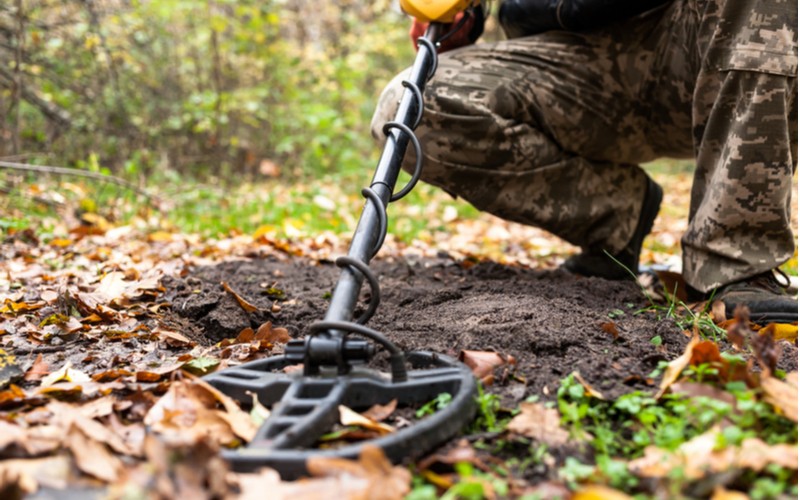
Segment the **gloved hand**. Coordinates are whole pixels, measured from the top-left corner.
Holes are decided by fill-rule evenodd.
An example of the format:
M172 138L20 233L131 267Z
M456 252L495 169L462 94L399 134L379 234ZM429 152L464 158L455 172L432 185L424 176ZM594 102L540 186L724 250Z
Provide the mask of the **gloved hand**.
M444 25L442 30L442 34L449 33L452 28L459 25L465 15L469 16L453 35L452 34L442 41L439 48L439 53L447 52L473 43L483 34L485 20L481 6L474 8L471 14L463 13L457 14L453 23ZM424 34L428 27L428 23L424 23L414 19L409 34L415 48L418 50L417 39Z

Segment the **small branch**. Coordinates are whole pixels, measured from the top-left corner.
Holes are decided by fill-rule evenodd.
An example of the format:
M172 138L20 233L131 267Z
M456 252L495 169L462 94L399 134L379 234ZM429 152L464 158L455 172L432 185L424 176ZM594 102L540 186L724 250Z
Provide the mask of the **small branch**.
M10 87L19 91L21 98L28 102L40 110L45 116L58 125L66 128L71 125L71 116L67 111L50 102L43 99L27 86L15 87L17 78L12 71L0 65L0 83L4 82Z
M83 177L124 187L144 197L150 201L154 201L160 204L160 199L154 195L121 178L83 170L71 168L25 164L12 162L0 161L0 168L4 168L23 171L44 173L58 175L65 175Z

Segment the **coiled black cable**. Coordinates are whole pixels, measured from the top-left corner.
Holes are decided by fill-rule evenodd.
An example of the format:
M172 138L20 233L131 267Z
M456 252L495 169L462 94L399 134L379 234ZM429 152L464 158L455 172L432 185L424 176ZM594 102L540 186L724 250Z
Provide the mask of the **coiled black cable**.
M381 300L380 289L377 277L368 266L367 262L348 256L343 256L336 259L336 265L361 274L370 285L370 300L366 310L355 321L321 321L310 325L310 334L314 335L327 331L335 330L364 336L380 344L389 352L392 372L392 380L396 382L405 381L407 377L405 365L405 358L401 350L382 334L363 325L374 315ZM423 156L421 144L414 131L421 122L424 109L423 95L419 86L405 79L401 84L413 94L416 107L416 115L411 127L399 121L388 121L383 127L383 132L387 137L391 137L391 131L396 129L401 134L405 134L412 145L416 156L414 170L409 181L402 189L392 194L386 204L373 188L375 184L360 191L368 203L372 203L379 218L379 227L376 242L368 260L372 259L382 247L388 232L388 221L386 211L388 203L398 201L411 192L421 177L423 162ZM431 65L426 80L430 80L438 67L438 56L435 43L425 37L419 37L418 46L428 51L431 57Z

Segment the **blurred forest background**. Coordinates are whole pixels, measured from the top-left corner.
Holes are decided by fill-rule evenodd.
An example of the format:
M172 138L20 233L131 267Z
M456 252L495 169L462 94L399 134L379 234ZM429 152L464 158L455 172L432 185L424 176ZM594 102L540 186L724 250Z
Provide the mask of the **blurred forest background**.
M407 21L390 0L21 0L0 1L0 155L1 159L98 169L107 168L112 174L146 178L168 169L183 175L237 179L281 175L289 176L316 175L362 162L375 149L367 127L378 93L393 74L412 61L412 50L406 34Z

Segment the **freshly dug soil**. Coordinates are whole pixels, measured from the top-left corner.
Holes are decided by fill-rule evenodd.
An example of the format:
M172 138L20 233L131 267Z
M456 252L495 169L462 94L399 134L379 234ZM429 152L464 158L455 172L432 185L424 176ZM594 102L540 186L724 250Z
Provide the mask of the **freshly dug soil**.
M655 392L658 382L648 377L661 361L673 360L683 352L689 339L672 320L658 317L664 311L646 310L649 304L638 284L576 277L560 270L542 271L483 262L458 262L446 257L413 261L401 259L378 259L370 266L380 278L381 304L368 326L380 331L405 350L428 350L457 357L462 350L494 351L515 358L516 366L496 368L494 383L485 389L500 396L503 408L516 408L519 402L534 394L543 400L555 400L560 380L576 370L595 389L610 399L635 390ZM286 327L293 337L304 337L310 324L324 318L332 290L342 271L331 262L318 262L296 257L272 257L267 259L228 262L195 270L186 278L165 280L168 301L173 305L170 319L199 342L210 343L235 336L246 327L256 328L268 319L276 326ZM499 446L500 437L491 433L468 436L493 444L495 458L480 450L483 459L498 460L529 452L526 444L510 440ZM520 472L520 479L528 485L556 479L556 467L540 464ZM568 443L548 451L560 465L569 455L591 461L589 449ZM788 371L797 368L797 348L786 343L779 366ZM223 280L244 299L259 308L258 312L247 314L232 295L221 288ZM439 449L440 454L457 445L453 440ZM362 289L362 304L367 304L368 286Z
M375 260L371 267L380 277L381 303L369 326L380 331L405 350L428 350L457 357L462 350L493 350L517 359L514 383L499 381L493 391L504 395L504 403L511 404L533 394L550 400L555 394L560 380L575 370L596 389L611 398L636 389L654 390L654 382L647 377L661 361L668 361L680 355L688 340L672 320L659 318L655 312L637 312L649 305L636 283L574 277L562 271L540 271L485 262L469 265L442 258L412 262L404 260ZM310 324L324 317L332 290L341 270L330 262L319 263L299 258L283 260L275 259L227 262L216 266L196 269L188 278L166 282L174 311L192 322L196 340L212 342L235 336L245 327L256 327L267 320L288 329L293 337L302 337ZM263 312L247 314L220 285L222 281ZM285 293L285 300L273 300L276 295L276 289ZM661 338L661 347L650 341L657 336ZM280 312L268 312L277 301ZM369 295L364 285L364 299Z

